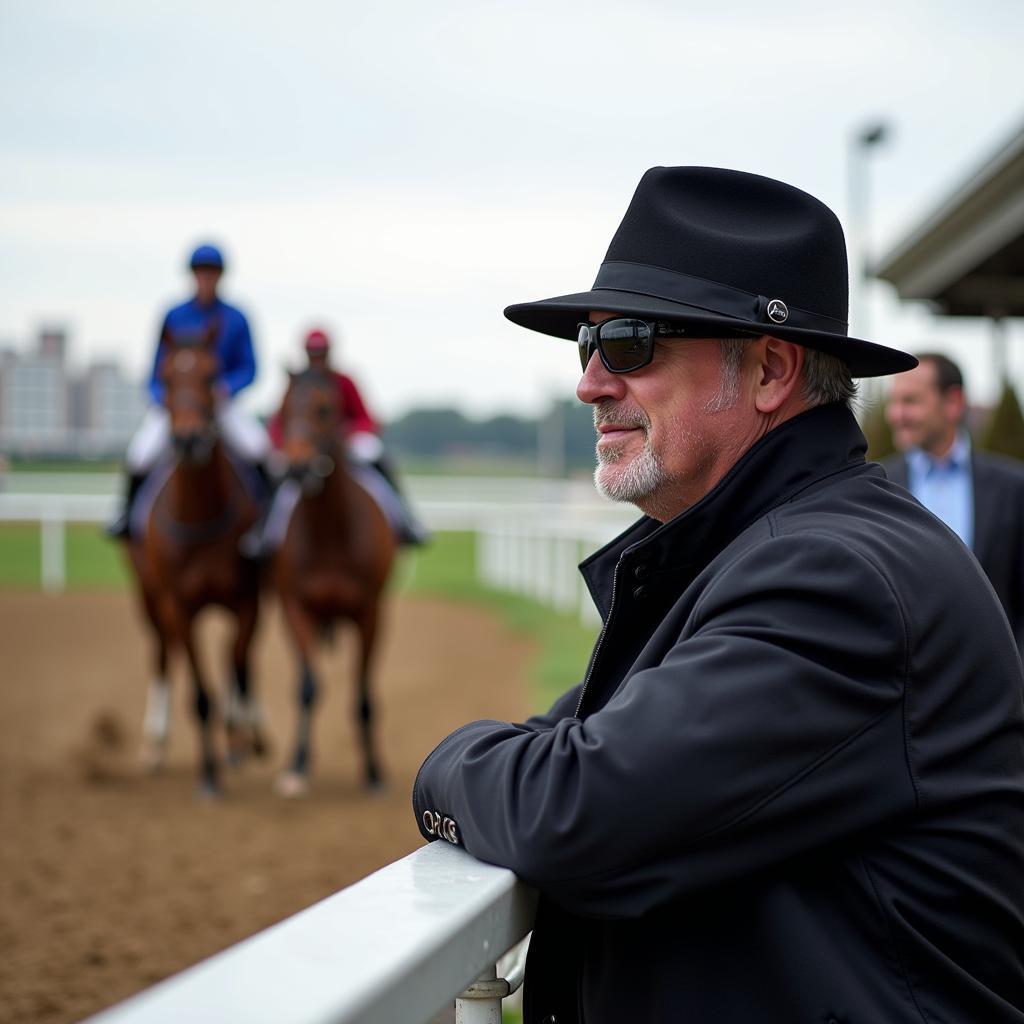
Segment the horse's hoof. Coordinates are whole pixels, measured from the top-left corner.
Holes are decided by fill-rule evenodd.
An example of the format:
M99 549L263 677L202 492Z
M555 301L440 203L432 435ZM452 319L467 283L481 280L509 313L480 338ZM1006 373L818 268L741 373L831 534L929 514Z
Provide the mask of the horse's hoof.
M309 791L309 784L305 775L291 770L280 774L275 780L274 789L279 796L288 799L294 799L306 796Z

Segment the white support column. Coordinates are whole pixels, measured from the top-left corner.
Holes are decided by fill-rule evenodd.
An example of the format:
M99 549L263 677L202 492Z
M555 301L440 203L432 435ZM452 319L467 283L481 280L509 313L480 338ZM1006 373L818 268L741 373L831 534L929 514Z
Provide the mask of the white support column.
M65 585L65 524L59 513L48 513L41 521L41 580L44 590L51 592L61 592Z
M493 965L481 973L477 980L456 998L455 1007L455 1024L501 1024L502 1015L501 1008L502 999L509 994L509 985L506 980L497 978L496 966Z

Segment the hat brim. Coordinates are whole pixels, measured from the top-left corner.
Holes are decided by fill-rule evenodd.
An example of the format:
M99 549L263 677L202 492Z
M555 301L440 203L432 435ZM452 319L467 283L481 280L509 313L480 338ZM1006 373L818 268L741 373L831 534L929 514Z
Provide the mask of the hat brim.
M760 323L713 314L697 307L636 293L607 289L594 289L588 292L560 296L533 302L510 305L503 311L506 318L523 327L554 337L576 340L579 325L590 311L604 311L651 319L660 319L684 325L693 324L695 338L701 337L699 330L701 324L714 329L714 336L721 336L722 330L735 329L737 336L748 334L759 336L765 334L834 355L847 364L853 377L871 377L903 372L914 368L918 362L914 356L882 345L846 336L770 323Z

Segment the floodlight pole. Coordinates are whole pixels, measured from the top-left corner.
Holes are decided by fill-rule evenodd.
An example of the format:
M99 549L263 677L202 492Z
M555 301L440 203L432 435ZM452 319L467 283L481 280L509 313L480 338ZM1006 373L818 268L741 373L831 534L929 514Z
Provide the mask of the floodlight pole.
M869 157L871 150L886 139L889 129L885 122L877 121L855 130L850 137L848 147L848 169L847 180L849 204L849 227L852 256L850 268L850 334L870 340L870 322L868 302L868 283L871 278L869 228ZM873 379L867 378L864 398L873 399Z

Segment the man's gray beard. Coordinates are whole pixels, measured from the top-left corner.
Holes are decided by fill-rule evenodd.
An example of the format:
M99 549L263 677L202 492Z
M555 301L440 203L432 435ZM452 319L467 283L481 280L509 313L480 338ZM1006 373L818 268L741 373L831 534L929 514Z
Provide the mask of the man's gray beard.
M650 423L647 417L636 411L624 418L621 414L614 416L610 411L606 417L628 426L641 427L644 431L644 443L642 451L637 455L631 457L629 463L619 472L605 472L608 468L616 465L626 456L622 447L607 449L597 449L597 464L594 474L595 486L601 495L614 501L634 503L650 495L665 482L665 472L662 464L652 447L650 437ZM601 406L595 406L595 426L599 424L604 414Z
M609 480L602 479L603 471L618 462L622 452L611 453L610 459L600 457L594 475L595 484L600 494L612 500L634 504L653 493L664 482L664 471L655 454L651 449L649 440L645 440L644 448L641 453L634 457L622 471L614 474L608 474Z

